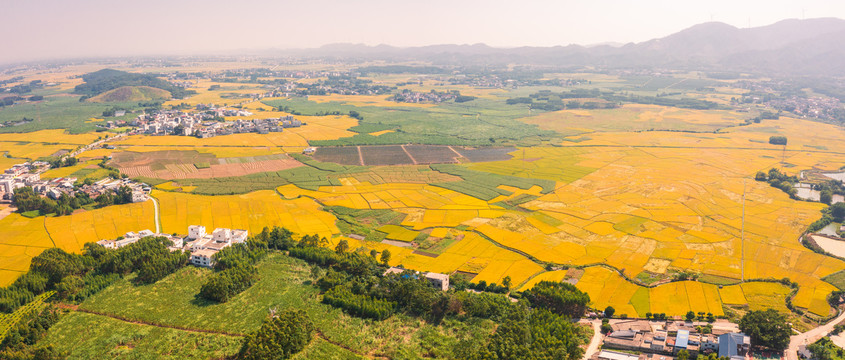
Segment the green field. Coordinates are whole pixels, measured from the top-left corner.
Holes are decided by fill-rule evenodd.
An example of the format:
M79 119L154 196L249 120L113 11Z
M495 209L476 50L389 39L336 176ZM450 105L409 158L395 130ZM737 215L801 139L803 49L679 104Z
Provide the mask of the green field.
M71 312L63 317L60 321L50 329L47 336L38 343L53 345L57 350L69 353L68 359L148 359L220 358L236 353L241 346L241 337L185 331L146 325L134 324L103 316L78 312Z
M479 99L465 103L443 103L427 108L362 106L353 106L336 102L318 103L302 99L268 100L263 103L272 106L287 106L305 115L314 114L319 111L359 112L363 117L358 126L348 129L360 133L352 137L334 140L310 141L314 146L408 144L471 145L471 146L512 144L527 145L537 144L557 137L556 133L514 120L527 115L527 107L507 105L502 101ZM374 136L366 133L387 129L399 129L395 132Z
M0 107L0 123L20 120L25 117L35 120L18 126L0 128L0 132L29 132L46 129L64 129L73 134L82 133L97 130L95 123L85 122L93 117L102 117L102 112L114 106L122 106L129 107L138 105L136 103L128 104L120 103L102 104L79 102L77 96L62 96L60 97L46 97L45 101L36 103L27 103L4 107Z

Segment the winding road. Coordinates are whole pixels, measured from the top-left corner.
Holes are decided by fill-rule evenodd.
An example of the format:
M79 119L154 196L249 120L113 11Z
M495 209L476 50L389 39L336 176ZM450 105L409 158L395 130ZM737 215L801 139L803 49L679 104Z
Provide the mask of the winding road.
M581 323L588 323L592 324L594 334L584 354L583 360L589 359L597 352L600 345L603 337L601 333L601 320L582 320Z
M809 345L827 335L833 330L836 325L845 320L845 311L842 311L836 318L825 324L800 334L791 336L789 346L786 352L787 360L799 360L797 353L799 345Z

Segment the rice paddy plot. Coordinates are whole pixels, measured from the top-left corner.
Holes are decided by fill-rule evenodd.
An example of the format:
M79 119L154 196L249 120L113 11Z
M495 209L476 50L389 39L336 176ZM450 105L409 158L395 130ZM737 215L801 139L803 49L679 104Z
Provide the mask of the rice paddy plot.
M189 225L202 225L211 229L221 227L245 229L253 234L259 232L265 227L285 227L298 234L316 234L322 237L330 237L339 232L335 224L336 218L331 214L320 209L319 205L311 199L303 198L288 200L283 199L273 191L263 190L242 195L208 196L169 192L154 191L153 195L160 201L162 227L165 232L185 233Z
M420 233L416 231L409 230L401 226L395 225L383 225L376 230L386 233L385 238L392 240L407 242L412 242Z

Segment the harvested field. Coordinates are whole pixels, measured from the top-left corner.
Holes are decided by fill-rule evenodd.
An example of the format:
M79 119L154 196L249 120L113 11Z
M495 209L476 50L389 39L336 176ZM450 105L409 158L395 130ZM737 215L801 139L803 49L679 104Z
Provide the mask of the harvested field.
M408 155L405 151L402 146L396 145L392 145L388 146L374 146L360 147L361 154L365 165L398 165L413 164L413 160Z
M512 159L509 153L517 149L511 147L503 148L471 148L451 147L471 162L499 161Z
M278 171L303 166L300 162L294 160L283 154L232 158L217 158L211 154L199 153L195 151L180 151L169 150L140 153L134 152L123 152L115 154L113 162L121 171L131 177L141 176L145 177L165 179L211 178L240 176L254 173ZM196 164L202 164L201 168L197 168Z
M462 158L464 162L475 162L509 160L515 148L467 148L455 146L431 145L390 145L386 146L356 146L334 147L319 147L313 157L317 160L325 162L332 162L345 165L362 165L367 166L456 163Z
M453 163L456 163L459 156L450 146L437 146L415 145L407 145L403 147L413 158L419 164Z
M313 156L316 160L324 162L331 162L346 165L362 165L358 147L350 146L352 147L320 147Z

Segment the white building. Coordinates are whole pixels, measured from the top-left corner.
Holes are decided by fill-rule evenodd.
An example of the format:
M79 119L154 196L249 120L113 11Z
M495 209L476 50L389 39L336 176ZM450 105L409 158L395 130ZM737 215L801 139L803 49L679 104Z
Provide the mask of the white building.
M231 241L231 230L227 228L216 228L212 233L212 237L215 242L226 243L230 243Z
M213 242L212 239L211 235L204 235L204 236L198 239L197 239L193 242L191 244L190 250L193 252L205 249L208 244Z
M199 266L212 267L214 263L212 257L217 251L212 250L208 249L202 249L204 250L199 250L191 253L191 256L190 260L192 264Z
M143 202L147 200L147 196L145 192L136 190L137 191L132 191L132 202L134 203Z
M191 225L188 229L188 239L198 239L204 237L206 234L206 229L204 226L198 225Z
M242 243L246 241L248 237L248 230L236 229L235 229L231 231L231 242L234 243Z
M147 229L146 229L138 232L138 236L141 238L150 236L154 236L155 234L151 231Z
M429 272L424 274L424 276L428 281L432 283L432 285L439 289L446 292L449 288L449 275L445 274Z
M115 241L113 240L101 240L97 242L96 243L103 246L108 249L114 249L116 248Z

